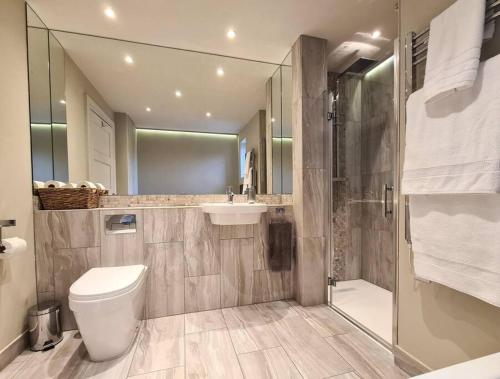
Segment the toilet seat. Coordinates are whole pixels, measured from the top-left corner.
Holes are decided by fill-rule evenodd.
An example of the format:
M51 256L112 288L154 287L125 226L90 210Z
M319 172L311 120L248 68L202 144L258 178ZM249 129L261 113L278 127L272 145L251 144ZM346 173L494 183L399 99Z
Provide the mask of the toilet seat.
M78 302L83 301L95 301L115 298L121 295L129 292L137 286L141 282L142 278L145 274L147 267L143 265L130 265L132 266L112 267L103 267L93 268L88 271L72 284L69 291L69 300Z

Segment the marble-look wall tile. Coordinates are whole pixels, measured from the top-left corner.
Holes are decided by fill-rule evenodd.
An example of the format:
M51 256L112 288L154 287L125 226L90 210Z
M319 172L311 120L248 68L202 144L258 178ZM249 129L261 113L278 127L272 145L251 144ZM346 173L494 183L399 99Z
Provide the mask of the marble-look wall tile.
M74 211L52 211L50 217L50 224L53 237L53 247L57 249L68 248L93 247L99 246L99 237L100 233L99 222L99 210L76 210Z
M326 300L326 267L324 249L324 238L299 238L297 240L297 277L298 281L297 285L296 294L297 301L304 306L323 304Z
M38 292L54 292L54 276L53 257L54 259L53 237L50 220L51 216L51 212L43 211L35 211L34 216L35 253L36 264L37 288Z
M220 275L210 275L206 276L185 277L185 313L202 311L206 310L217 309L221 307L221 301L220 297L221 289L221 280Z
M293 86L292 91L296 94L300 94L301 97L317 98L322 96L327 87L326 47L326 40L319 38L303 35L301 35L292 47L292 70Z
M253 292L253 303L257 303L288 299L293 298L293 276L291 271L274 272L270 270L260 270L254 271Z
M345 259L345 268L346 276L345 280L360 279L361 277L362 242L362 210L363 204L359 202L353 202L348 204L348 225L347 225L349 237L349 249Z
M324 282L326 273L325 266L324 254L325 223L331 220L326 220L325 175L324 156L325 131L323 95L327 88L326 51L326 40L307 36L301 35L292 48L292 129L294 141L293 153L296 158L294 162L293 179L294 216L296 225L297 240L302 242L296 248L295 287L299 302L304 305L324 303ZM317 285L314 292L312 284Z
M147 283L146 298L146 318L155 318L170 315L184 313L184 267L183 242L170 242L172 243L145 244L145 263L149 268Z
M304 169L303 174L303 212L302 229L298 231L298 237L323 237L325 228L324 224L325 206L325 193L324 180L325 174L323 169Z
M143 210L100 210L101 230L101 262L102 266L117 266L139 264L144 263L144 245ZM136 214L136 233L110 234L105 233L105 217L108 215L115 215L118 214Z
M302 164L298 167L320 169L324 168L324 144L325 140L324 113L324 100L322 96L314 98L302 97L301 102L302 110L301 114L302 118L302 127L307 131L302 133Z
M183 241L184 237L184 208L156 208L154 209L144 209L144 239L145 243L151 243L170 242Z
M386 219L381 212L381 204L375 203L363 203L362 214L361 258L361 277L365 280L393 292L394 286L394 233L392 225L392 219Z
M202 212L201 208L190 208L185 210L184 229L184 249L186 268L186 276L203 276L216 274L220 274L220 248L219 244L220 230L219 226L211 223L209 215Z
M58 249L54 255L54 271L55 293L55 299L61 302L61 315L62 329L67 330L76 329L76 323L72 312L70 311L68 301L69 287L82 275L91 268L100 266L100 247L90 248Z
M253 238L239 239L221 240L221 307L229 307L252 304L253 275Z
M254 236L254 225L251 224L247 225L220 225L220 239L223 240L229 239L246 238L250 238Z

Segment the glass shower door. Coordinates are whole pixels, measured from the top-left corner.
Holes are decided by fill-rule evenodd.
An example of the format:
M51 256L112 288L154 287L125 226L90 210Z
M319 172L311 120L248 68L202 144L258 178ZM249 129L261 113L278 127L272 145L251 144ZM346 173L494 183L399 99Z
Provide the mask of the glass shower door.
M329 101L331 118L329 126L332 132L331 171L331 221L330 272L329 300L332 307L386 344L390 344L392 340L392 293L395 287L395 234L396 224L393 210L395 167L395 152L397 140L397 127L394 116L394 64L392 56L365 73L345 73L330 80L331 86Z

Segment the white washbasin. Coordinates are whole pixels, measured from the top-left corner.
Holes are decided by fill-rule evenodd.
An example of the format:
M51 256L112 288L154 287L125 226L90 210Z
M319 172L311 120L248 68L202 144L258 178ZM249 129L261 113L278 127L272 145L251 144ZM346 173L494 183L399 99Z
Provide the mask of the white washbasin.
M256 203L251 204L247 203L202 203L201 206L204 213L209 213L212 224L221 225L232 225L255 224L259 223L260 221L261 214L267 211L267 205Z

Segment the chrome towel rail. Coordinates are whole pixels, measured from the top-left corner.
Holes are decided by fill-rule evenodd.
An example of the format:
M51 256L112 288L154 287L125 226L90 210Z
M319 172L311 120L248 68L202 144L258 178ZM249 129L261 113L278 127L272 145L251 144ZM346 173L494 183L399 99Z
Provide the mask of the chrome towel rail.
M415 58L412 64L414 66L426 60L426 55L428 46L429 34L430 28L428 27L420 32L412 34L412 57ZM485 23L488 23L500 17L500 0L496 0L494 1L487 1L485 17Z

